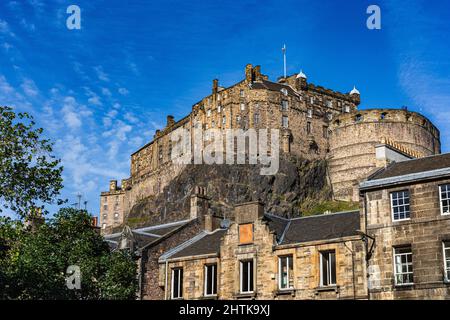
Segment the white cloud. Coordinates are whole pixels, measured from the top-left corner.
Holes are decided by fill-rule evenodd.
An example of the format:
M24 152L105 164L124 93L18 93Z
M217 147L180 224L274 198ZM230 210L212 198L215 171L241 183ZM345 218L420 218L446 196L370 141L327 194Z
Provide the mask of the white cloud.
M39 91L34 81L30 79L24 79L23 83L21 85L22 89L27 96L32 97L36 97L39 93Z
M109 97L113 96L112 95L111 91L107 88L102 88L101 90L103 95Z
M128 95L129 92L126 88L122 87L118 89L119 94L124 95Z
M4 20L0 19L0 34L3 34L11 37L15 37L15 35L11 30L8 23Z
M103 71L103 67L102 66L98 66L94 68L95 71L99 80L106 82L110 81L109 80L109 76Z

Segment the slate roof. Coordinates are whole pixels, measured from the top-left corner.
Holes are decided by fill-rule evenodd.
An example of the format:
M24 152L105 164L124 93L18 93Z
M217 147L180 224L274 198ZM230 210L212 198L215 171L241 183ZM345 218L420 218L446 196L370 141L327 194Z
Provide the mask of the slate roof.
M253 82L251 88L254 89L265 89L273 91L279 91L284 88L291 94L296 95L298 94L288 85L283 84L269 81L267 80L263 80L260 82Z
M166 224L147 227L132 230L133 238L134 238L137 249L140 249L151 244L160 239L165 237L170 234L174 231L184 226L190 222L190 220L185 220ZM116 233L114 234L104 236L105 241L107 242L111 250L118 249L120 241L122 237L122 233Z
M322 240L328 240L337 238L357 235L356 230L360 229L360 215L359 211L351 211L346 212L327 214L291 219L282 237L280 245L306 242Z
M178 251L171 255L170 254L170 259L182 257L193 256L197 256L209 254L219 254L220 248L221 238L223 237L227 230L223 229L218 229L211 233L204 232L204 236L190 245Z
M275 234L278 245L294 244L299 243L322 240L327 240L357 235L356 230L360 229L360 214L358 210L338 213L328 214L299 218L289 219L269 214L265 214L264 219L271 231ZM204 231L196 236L174 248L168 251L160 257L160 262L164 262L168 259L174 259L178 258L211 254L219 254L221 241L222 237L226 234L227 230L223 229L218 229L211 233Z
M450 168L450 152L445 154L437 155L394 163L383 169L377 172L368 179L369 181L400 176L417 173L441 169Z

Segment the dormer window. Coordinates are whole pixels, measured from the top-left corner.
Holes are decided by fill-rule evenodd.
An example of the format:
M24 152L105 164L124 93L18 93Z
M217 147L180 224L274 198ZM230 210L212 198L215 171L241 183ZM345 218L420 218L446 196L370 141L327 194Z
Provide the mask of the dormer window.
M283 88L280 90L283 95L286 96L288 95L288 92L286 88Z

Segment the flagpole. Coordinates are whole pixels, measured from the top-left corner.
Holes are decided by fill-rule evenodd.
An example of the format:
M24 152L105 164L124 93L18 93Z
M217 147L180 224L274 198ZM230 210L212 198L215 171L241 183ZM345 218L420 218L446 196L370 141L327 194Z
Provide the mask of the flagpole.
M287 76L286 58L286 46L285 43L282 49L284 61L284 78L288 77Z

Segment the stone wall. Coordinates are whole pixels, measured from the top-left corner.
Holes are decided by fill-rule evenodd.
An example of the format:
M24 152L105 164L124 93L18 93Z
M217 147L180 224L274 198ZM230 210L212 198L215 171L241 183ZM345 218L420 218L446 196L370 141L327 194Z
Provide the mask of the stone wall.
M439 131L428 119L417 113L404 110L378 109L374 110L361 110L339 116L333 122L331 127L329 163L330 175L334 197L339 200L351 200L354 186L377 169L376 152L375 147L387 138L393 140L402 147L415 153L420 157L432 155L440 153L440 140Z
M391 188L367 192L361 203L365 208L367 216L367 233L376 239L373 256L370 260L370 299L448 299L450 295L450 285L444 282L444 267L442 241L450 239L450 215L441 215L438 190L440 184L450 183L450 179L435 182L418 183L407 186ZM406 246L412 246L414 285L404 287L396 286L394 280L394 272L393 251L395 247ZM392 222L390 198L390 192L409 190L411 202L410 206L411 220L399 222Z

